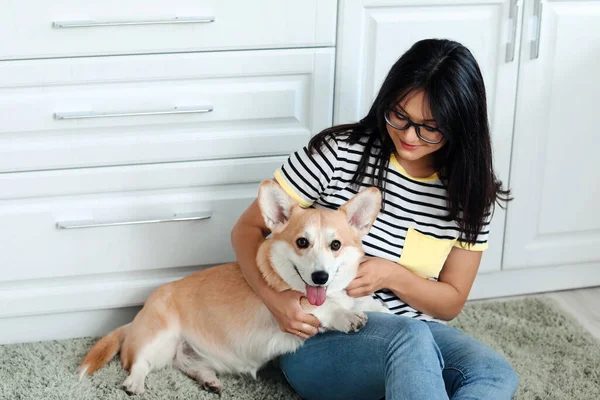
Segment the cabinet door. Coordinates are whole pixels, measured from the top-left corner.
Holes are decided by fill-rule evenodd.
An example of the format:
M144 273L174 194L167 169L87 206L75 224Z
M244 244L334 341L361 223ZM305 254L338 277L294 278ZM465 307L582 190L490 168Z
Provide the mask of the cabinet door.
M522 42L513 152L511 170L511 184L516 199L508 206L507 217L504 268L516 268L600 262L600 159L597 152L600 147L600 113L598 109L598 94L600 90L600 1L544 1L541 8L539 0L526 0L524 12L524 32L531 32Z
M356 122L366 114L392 64L417 41L427 38L445 38L458 41L470 49L479 63L485 81L488 98L488 107L493 140L495 169L499 178L506 184L508 180L519 52L520 16L517 1L503 0L476 1L470 0L391 0L385 1L363 0L342 0L340 4L338 36L338 54L334 116L334 123ZM480 271L500 270L505 214L498 206L490 228L490 247L484 255Z

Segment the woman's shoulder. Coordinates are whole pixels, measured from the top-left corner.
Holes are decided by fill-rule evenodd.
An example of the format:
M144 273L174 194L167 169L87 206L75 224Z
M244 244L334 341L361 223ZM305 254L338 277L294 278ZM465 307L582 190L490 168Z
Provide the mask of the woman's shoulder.
M330 139L330 143L333 143L340 153L350 153L356 155L362 155L368 151L373 157L377 157L377 156L381 150L381 144L377 139L376 143L369 144L369 136L364 134L357 134L351 130L348 130L332 135Z

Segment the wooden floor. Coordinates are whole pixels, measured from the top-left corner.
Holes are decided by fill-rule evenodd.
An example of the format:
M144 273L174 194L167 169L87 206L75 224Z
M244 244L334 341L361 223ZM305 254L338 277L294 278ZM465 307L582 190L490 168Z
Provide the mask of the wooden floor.
M596 337L600 340L600 287L593 287L595 288L582 289L549 293L543 294L542 296L550 297L559 303L561 307L575 317L580 323Z
M600 287L589 288L563 291L552 292L532 295L512 297L512 298L535 297L544 297L553 299L566 311L577 319L582 325L585 328L600 340ZM475 300L478 301L489 301L487 300ZM488 299L491 301L495 299Z

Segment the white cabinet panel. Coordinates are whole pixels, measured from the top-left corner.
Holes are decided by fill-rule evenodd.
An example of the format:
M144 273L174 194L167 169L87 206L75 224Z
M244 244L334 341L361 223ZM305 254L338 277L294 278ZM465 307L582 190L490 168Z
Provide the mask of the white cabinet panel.
M43 279L146 270L154 270L229 262L235 259L230 242L230 232L237 219L257 196L257 183L242 185L226 185L157 192L137 192L31 199L7 200L0 202L0 240L2 247L0 254L0 282ZM160 220L166 222L147 222Z
M19 199L73 195L164 189L172 189L257 182L271 178L273 173L285 160L288 156L276 156L274 157L258 157L171 163L146 164L131 166L117 166L93 168L56 170L0 174L0 200Z
M0 40L0 59L12 59L122 54L160 53L193 51L273 48L335 45L336 0L256 0L252 1L226 0L180 0L176 1L152 0L129 0L125 2L117 0L91 1L81 0L0 0L0 37L11 40Z
M395 61L418 40L429 38L443 38L455 40L467 46L473 53L481 68L486 87L494 153L494 162L497 175L504 183L508 183L515 96L519 57L520 15L516 8L511 9L511 0L478 1L462 0L427 0L423 1L405 0L372 1L368 0L358 1L342 0L340 4L340 24L338 28L338 67L334 113L334 123L356 122L367 113L387 73ZM505 214L498 206L490 228L490 248L485 253L480 271L500 270ZM509 42L516 46L513 58Z
M508 207L504 264L505 268L520 268L594 262L600 262L600 163L597 152L600 147L600 114L597 106L600 89L600 1L547 1L543 3L538 41L535 40L537 31L533 16L537 14L534 1L528 1L525 10L525 28L531 35L523 39L511 175L515 199ZM539 51L536 57L536 43L539 43Z
M311 135L331 124L333 93L334 49L294 49L188 54L105 57L0 62L0 172L9 172L110 165L118 165L283 154L287 154L305 144ZM176 113L187 107L210 112ZM62 117L73 117L72 113L79 113L79 119L56 119ZM137 113L141 115L116 116L121 113ZM91 118L95 113L109 116Z
M256 198L259 182L272 176L273 171L283 163L286 156L115 167L110 167L0 174L0 285L10 282L71 277L76 278L92 274L106 274L136 271L167 270L174 268L230 262L235 259L230 242L230 232L237 219L249 204Z

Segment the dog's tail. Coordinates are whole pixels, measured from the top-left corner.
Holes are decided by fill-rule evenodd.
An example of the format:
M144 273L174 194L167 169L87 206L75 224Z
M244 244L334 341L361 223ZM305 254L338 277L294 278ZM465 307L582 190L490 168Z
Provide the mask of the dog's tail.
M78 369L78 372L80 379L86 375L90 375L101 368L113 358L119 351L125 337L126 330L129 324L126 324L114 330L99 340L88 353Z

